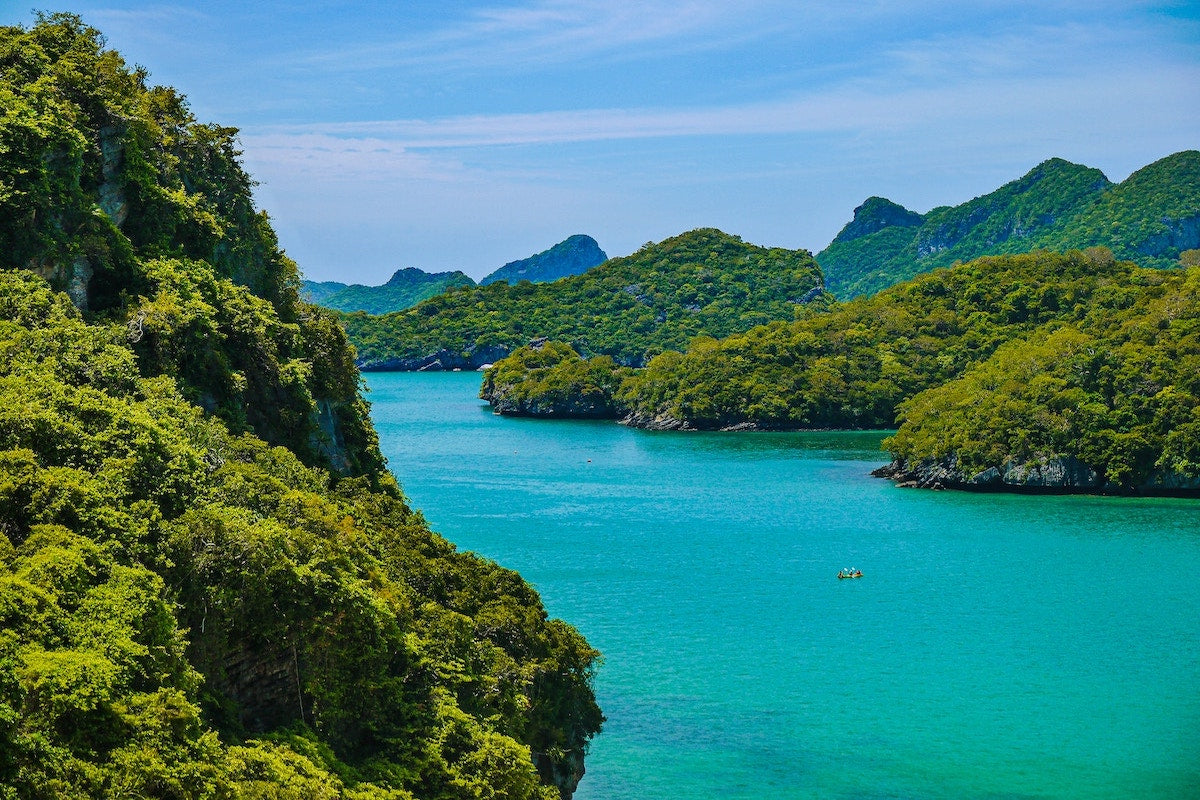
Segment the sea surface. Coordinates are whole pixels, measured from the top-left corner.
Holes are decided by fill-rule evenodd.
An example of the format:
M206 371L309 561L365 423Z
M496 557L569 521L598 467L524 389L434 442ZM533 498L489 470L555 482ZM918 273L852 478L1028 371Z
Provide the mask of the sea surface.
M516 569L539 590L550 613L573 624L605 655L595 686L608 723L592 744L577 800L697 800L762 798L1200 798L1200 501L999 495L903 490L867 474L885 460L878 448L883 433L652 433L601 422L527 420L497 417L477 398L478 374L375 373L367 376L372 411L390 467L433 528L458 545ZM843 567L862 569L862 579L837 580Z

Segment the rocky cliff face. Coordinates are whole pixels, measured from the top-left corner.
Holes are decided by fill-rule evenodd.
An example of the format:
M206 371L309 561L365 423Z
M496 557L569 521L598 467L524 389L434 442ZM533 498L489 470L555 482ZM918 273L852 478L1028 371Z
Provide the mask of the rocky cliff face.
M516 399L507 392L504 385L494 384L491 391L481 398L488 401L492 406L495 413L503 415L574 419L615 419L616 411L606 398L601 394L551 398L545 397L527 400Z
M1011 460L999 467L993 467L977 472L964 471L958 464L956 456L940 460L927 460L914 464L899 460L873 471L873 475L893 480L900 488L953 489L980 491L996 491L1077 494L1128 494L1200 496L1200 477L1157 471L1133 486L1123 486L1108 481L1092 467L1071 456L1050 457L1027 461Z

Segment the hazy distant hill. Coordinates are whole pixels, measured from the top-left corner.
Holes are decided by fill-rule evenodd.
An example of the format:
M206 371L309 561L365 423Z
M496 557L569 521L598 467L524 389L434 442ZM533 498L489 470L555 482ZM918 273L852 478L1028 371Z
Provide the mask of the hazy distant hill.
M521 280L528 280L534 283L548 282L579 274L607 260L607 256L594 239L586 235L576 234L547 250L524 259L507 263L481 280L482 285L504 280L514 285Z
M408 308L453 286L474 286L476 282L460 271L428 273L416 268L405 268L396 271L386 283L379 286L349 285L332 282L319 283L308 281L302 282L302 293L307 300L325 307L346 312L363 311L373 314L383 314Z
M318 282L303 280L301 284L301 294L303 299L308 302L323 305L324 300L337 293L348 288L348 284L332 281Z
M664 349L683 349L695 336L724 336L765 322L793 320L797 305L823 295L817 263L807 251L758 247L715 229L699 229L644 247L628 257L610 259L585 273L549 283L493 284L454 289L402 312L376 317L360 314L345 315L343 321L365 368L399 370L473 368L500 358L538 336L566 341L584 354L608 354L621 363L636 365Z
M1019 253L1042 249L1061 251L1092 246L1108 246L1116 257L1147 266L1167 267L1177 263L1181 251L1200 246L1200 151L1183 151L1142 168L1120 184L1112 184L1101 171L1055 158L1042 163L1023 177L959 206L935 208L922 216L883 198L872 197L855 210L854 218L817 257L830 291L843 298L872 293L929 270L985 255Z
M362 311L374 315L379 315L407 309L452 287L475 286L475 281L461 271L430 273L414 268L405 268L395 272L388 282L379 286L326 282L302 281L301 293L307 301L329 308L346 312ZM503 281L515 284L522 280L540 283L579 274L607 260L606 254L590 236L574 235L545 251L521 260L509 262L484 278L481 284Z

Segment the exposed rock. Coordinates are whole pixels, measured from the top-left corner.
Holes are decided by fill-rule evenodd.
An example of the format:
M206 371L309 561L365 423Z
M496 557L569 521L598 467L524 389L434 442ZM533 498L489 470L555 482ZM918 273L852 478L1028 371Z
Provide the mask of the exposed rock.
M329 400L317 400L317 426L320 434L314 434L310 443L315 449L327 458L334 469L342 473L348 473L351 467L337 410L339 404Z
M574 792L585 773L584 758L583 752L579 750L569 750L560 762L556 762L545 754L535 753L533 757L539 776L543 782L553 785L557 787L563 800L571 800Z
M673 416L662 414L654 416L633 412L620 419L621 424L636 428L655 431L681 430L692 430L688 423Z
M128 215L129 207L122 185L118 178L119 170L123 156L123 137L128 126L124 123L119 122L101 128L99 132L99 141L101 152L102 182L98 188L99 206L118 228L123 224Z
M88 298L94 270L88 256L80 255L75 258L68 267L64 264L52 261L42 261L34 260L27 263L24 267L37 274L59 290L66 292L76 307L83 311L88 310Z
M574 419L616 419L617 413L605 397L598 395L575 396L563 398L541 398L531 401L521 401L515 400L506 394L503 387L496 387L495 391L484 399L488 400L496 414L516 416Z
M81 310L86 311L88 307L88 296L90 284L93 274L93 269L87 257L79 256L73 261L70 273L68 277L65 289L72 302Z
M1021 486L1034 488L1099 490L1105 488L1106 482L1094 469L1073 457L1060 457L1027 462L1008 461L1003 468L1002 483L1011 486Z
M489 345L470 349L465 352L454 352L445 349L419 357L384 359L373 361L359 361L358 366L361 371L424 371L477 370L486 364L493 363L509 355L514 348L508 345Z
M901 488L954 489L981 491L1007 491L1018 492L1165 495L1200 495L1200 476L1189 476L1174 472L1156 471L1135 485L1120 485L1109 481L1096 469L1072 456L1044 457L1027 461L1009 460L999 467L993 466L979 472L967 475L958 465L954 455L941 459L926 459L914 465L898 459L871 472L873 476L891 479Z
M1200 214L1180 219L1161 219L1166 230L1148 237L1136 247L1137 251L1146 255L1157 255L1167 252L1179 252L1200 247Z

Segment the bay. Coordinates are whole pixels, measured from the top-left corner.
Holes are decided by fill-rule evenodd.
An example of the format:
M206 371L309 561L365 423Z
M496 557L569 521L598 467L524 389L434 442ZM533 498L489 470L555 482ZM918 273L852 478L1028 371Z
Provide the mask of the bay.
M634 431L611 423L500 418L477 398L477 373L376 373L366 376L382 449L412 502L445 538L518 571L539 590L550 613L577 627L605 655L595 685L608 721L592 745L577 800L741 798L1200 798L1200 503L1186 500L967 494L899 489L867 473L882 462L881 433L691 434ZM861 580L837 581L842 567L859 567Z

